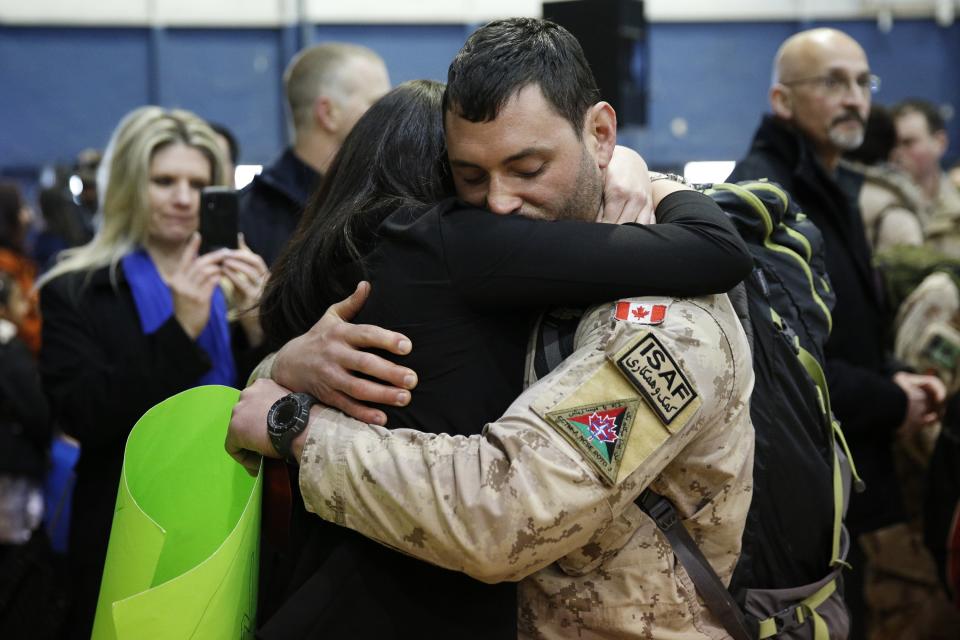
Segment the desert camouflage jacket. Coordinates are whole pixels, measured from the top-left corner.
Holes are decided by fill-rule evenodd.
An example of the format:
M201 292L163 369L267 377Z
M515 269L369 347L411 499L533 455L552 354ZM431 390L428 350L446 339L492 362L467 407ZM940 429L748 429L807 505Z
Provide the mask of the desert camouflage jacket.
M518 580L521 638L724 638L728 636L698 598L692 584L653 522L634 505L635 498L648 486L671 500L702 550L722 578L728 581L740 551L740 540L752 490L753 431L748 412L753 373L747 341L726 295L689 299L634 299L592 309L579 324L575 353L548 376L525 391L498 420L473 437L428 434L406 429L390 430L363 424L327 408L311 422L301 460L300 484L307 510L408 554L487 582Z

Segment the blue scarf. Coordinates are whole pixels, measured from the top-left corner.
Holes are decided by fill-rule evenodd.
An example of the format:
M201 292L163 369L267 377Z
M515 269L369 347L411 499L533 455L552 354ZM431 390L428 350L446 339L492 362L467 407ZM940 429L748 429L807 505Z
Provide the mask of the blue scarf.
M121 263L132 293L144 333L150 335L157 331L174 313L172 293L164 282L149 255L141 248L123 257ZM202 376L194 386L213 384L236 386L236 370L232 350L227 315L227 304L223 293L218 286L213 293L209 320L196 341L212 362L212 369Z

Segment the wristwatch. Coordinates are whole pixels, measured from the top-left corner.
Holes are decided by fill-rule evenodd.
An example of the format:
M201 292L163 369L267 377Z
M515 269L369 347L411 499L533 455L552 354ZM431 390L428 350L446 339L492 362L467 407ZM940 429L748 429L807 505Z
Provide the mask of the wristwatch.
M267 420L267 430L273 445L278 454L288 462L296 464L297 460L293 459L291 448L292 442L307 426L311 407L318 403L317 399L306 393L291 393L282 397L273 404L268 413Z
M650 183L660 180L669 180L680 184L689 185L683 176L673 173L664 173L649 171Z

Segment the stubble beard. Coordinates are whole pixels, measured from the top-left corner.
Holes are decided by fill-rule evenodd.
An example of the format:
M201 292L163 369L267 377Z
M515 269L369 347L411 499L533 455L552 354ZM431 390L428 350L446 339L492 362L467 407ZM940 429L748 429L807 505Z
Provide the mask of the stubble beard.
M568 197L562 204L556 215L555 220L572 220L593 221L597 216L602 200L602 179L599 171L593 159L584 146L581 153L580 164L575 184Z

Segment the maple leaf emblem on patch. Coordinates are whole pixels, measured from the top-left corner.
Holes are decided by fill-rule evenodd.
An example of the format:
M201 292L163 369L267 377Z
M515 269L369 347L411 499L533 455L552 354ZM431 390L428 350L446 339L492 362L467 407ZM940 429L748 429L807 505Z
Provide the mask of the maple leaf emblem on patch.
M601 415L594 411L589 417L588 425L591 435L591 437L602 442L614 442L618 440L619 436L616 430L616 420L614 416L608 415Z
M638 320L641 320L649 314L646 308L642 306L639 306L633 310L632 313Z

